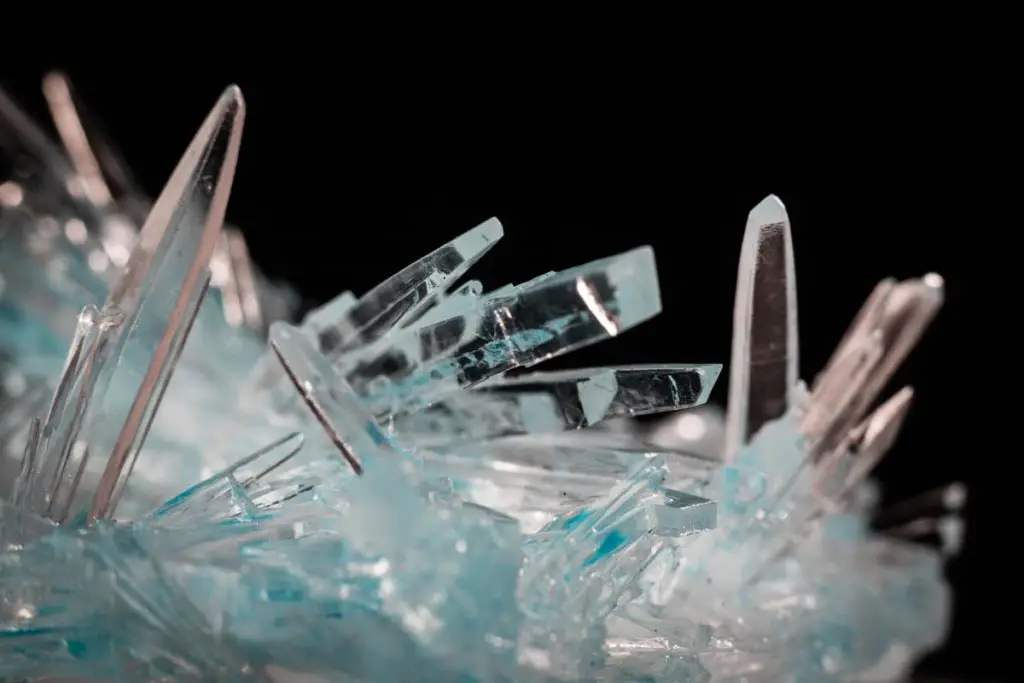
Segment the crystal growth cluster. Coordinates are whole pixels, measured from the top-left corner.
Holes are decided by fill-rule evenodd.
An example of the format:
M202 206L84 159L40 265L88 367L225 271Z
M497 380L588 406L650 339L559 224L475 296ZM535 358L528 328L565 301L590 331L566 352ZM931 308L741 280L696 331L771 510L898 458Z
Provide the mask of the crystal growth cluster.
M239 230L223 224L241 138L245 106L237 87L221 96L155 202L147 200L79 104L66 78L56 73L43 82L62 149L0 92L0 348L3 354L0 435L0 680L351 682L877 681L895 679L944 636L949 599L941 562L956 547L962 491L956 486L881 513L868 474L892 443L910 404L909 388L874 407L885 385L942 304L940 278L880 283L829 363L809 387L798 382L795 280L789 222L781 202L769 196L750 213L739 268L729 406L724 418L704 404L721 368L717 365L675 364L535 372L544 360L615 336L661 312L654 254L646 247L486 292L466 271L503 237L494 218L437 249L360 297L347 292L293 324L295 297L252 266ZM669 412L660 424L633 418ZM939 536L938 548L917 541Z

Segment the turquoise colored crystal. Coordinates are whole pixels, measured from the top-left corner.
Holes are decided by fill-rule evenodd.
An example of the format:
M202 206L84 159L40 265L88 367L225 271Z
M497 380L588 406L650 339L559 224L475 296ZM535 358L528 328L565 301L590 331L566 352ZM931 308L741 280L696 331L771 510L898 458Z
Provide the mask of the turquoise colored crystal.
M790 377L796 359L795 311L786 308L788 345L743 381L743 415L723 448L692 445L715 427L705 413L688 412L706 403L722 366L698 363L534 371L542 361L618 335L662 310L654 251L645 247L489 291L465 275L504 235L496 218L464 233L359 297L347 291L297 322L290 317L294 296L254 272L235 228L221 229L245 111L241 93L231 87L212 110L160 197L152 203L101 161L104 178L70 160L0 93L0 150L31 173L0 178L9 191L0 193L0 412L0 681L54 680L311 683L779 682L882 680L942 641L950 605L939 551L872 532L869 523L879 496L864 474L894 438L910 397L900 393L863 422L837 385L866 390L859 368L885 351L852 333L833 367L850 375L830 375L809 391ZM755 268L792 267L782 203L771 197L752 212L741 267L741 296L757 299L780 278ZM734 347L734 366L755 365L774 328L747 324ZM71 107L62 76L47 80L51 106ZM654 433L634 417L670 414ZM765 244L789 256L772 262L756 258ZM696 436L681 420L689 416L704 430ZM71 192L90 183L106 192Z

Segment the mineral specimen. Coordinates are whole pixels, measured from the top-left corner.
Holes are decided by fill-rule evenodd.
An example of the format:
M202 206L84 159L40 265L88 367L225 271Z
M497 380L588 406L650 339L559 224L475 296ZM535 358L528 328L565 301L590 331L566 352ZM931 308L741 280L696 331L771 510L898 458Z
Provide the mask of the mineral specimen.
M771 196L750 212L739 269L729 406L725 420L702 408L721 369L716 364L638 366L508 374L617 334L660 313L654 253L646 247L486 293L464 275L503 235L494 218L446 244L360 297L345 292L297 325L288 322L295 298L254 269L239 230L222 227L241 137L245 106L238 88L229 88L211 111L156 202L146 200L76 103L66 78L52 74L43 86L66 151L61 151L0 92L0 254L3 372L0 435L0 680L351 682L873 681L893 679L943 637L949 607L941 559L955 549L962 493L958 487L882 516L888 533L871 530L877 495L866 477L894 440L912 396L906 388L870 413L876 398L942 303L940 278L880 283L827 367L807 390L798 380L794 262L784 205ZM682 410L652 429L633 417ZM946 539L938 550L910 541L934 532Z

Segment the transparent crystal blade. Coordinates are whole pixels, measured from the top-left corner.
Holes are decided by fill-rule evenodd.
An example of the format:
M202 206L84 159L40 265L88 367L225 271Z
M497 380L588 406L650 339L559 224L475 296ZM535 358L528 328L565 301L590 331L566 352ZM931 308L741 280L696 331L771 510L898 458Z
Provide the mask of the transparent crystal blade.
M338 359L339 365L376 414L418 411L449 393L478 383L517 367L527 367L609 337L613 337L659 313L661 306L653 250L645 247L532 281L523 286L482 298L475 309L441 322L400 332Z
M402 319L402 327L413 325L421 327L443 321L456 316L462 312L472 310L478 305L478 301L483 292L483 286L481 282L473 280L466 283L446 296L439 299L436 304L414 319Z
M818 467L821 493L841 503L852 495L895 443L911 405L914 393L910 387L904 387L872 412L868 417L850 431L846 439Z
M66 75L54 71L44 79L43 88L54 122L83 187L92 204L106 209L100 228L100 237L110 259L117 266L124 265L137 237L137 228L144 223L151 206L120 154L77 97ZM237 228L225 227L211 263L212 277L211 286L220 292L224 315L229 326L249 328L263 335L266 331L266 320L290 315L296 305L288 293L263 281L252 262L242 233Z
M629 366L532 373L515 377L502 377L488 382L480 391L486 394L521 394L533 391L565 396L580 406L579 415L566 417L572 426L580 428L592 425L609 418L644 415L693 407L705 403L721 370L721 365L637 365Z
M716 365L700 366L667 365L585 369L550 373L534 373L513 378L505 377L495 378L470 394L457 394L425 410L397 419L394 427L397 432L428 440L435 435L451 438L482 439L516 434L547 433L586 428L612 418L633 417L693 407L705 403L722 367Z
M504 235L500 221L492 218L412 264L379 285L362 297L330 328L320 331L320 352L333 356L359 345L371 343L385 335L400 319L412 317L433 303L437 296L457 280Z
M290 380L311 412L326 432L331 442L356 474L362 474L367 460L379 459L379 453L391 451L389 439L343 379L332 367L326 357L321 354L301 331L284 323L274 323L270 330L270 346Z
M84 419L90 397L97 384L97 358L103 347L104 337L111 328L121 324L124 319L119 315L106 315L95 307L88 306L80 313L77 329L62 373L43 422L40 438L36 442L36 453L26 453L26 459L32 464L23 475L21 484L22 494L27 509L61 522L70 514L75 492L86 475L85 469L89 452L84 443L75 439Z
M150 519L162 528L188 527L203 523L219 523L246 515L258 514L260 507L253 499L259 494L261 480L288 463L302 449L303 437L298 433L292 433L239 461L223 472L217 474L183 492L150 514Z
M794 256L788 216L782 203L774 196L768 196L749 213L741 251L734 314L734 325L725 449L727 461L733 459L741 446L767 422L781 417L788 408L790 395L797 383L798 362L797 311Z
M882 282L870 297L826 368L817 378L808 405L804 429L809 438L818 444L819 455L833 449L863 417L894 373L920 339L943 304L943 279L934 273L922 278L898 283ZM869 353L858 361L857 354Z
M47 461L65 462L58 453L70 452L74 443L82 443L83 454L69 485L67 509L72 518L78 515L79 482L91 455L100 459L99 480L87 509L90 520L111 515L141 447L208 284L208 263L219 236L236 163L245 107L237 87L225 93L205 121L154 206L121 278L115 285L103 309L103 326L90 352L89 361L79 368L69 364L64 383L77 386L79 413L58 440L46 435ZM81 372L88 372L90 377L84 382Z

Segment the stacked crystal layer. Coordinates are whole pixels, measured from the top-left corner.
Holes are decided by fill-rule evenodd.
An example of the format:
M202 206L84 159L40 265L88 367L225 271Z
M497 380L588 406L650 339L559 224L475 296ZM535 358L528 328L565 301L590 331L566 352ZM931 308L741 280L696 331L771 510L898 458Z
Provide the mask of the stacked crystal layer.
M868 474L892 444L910 405L908 388L871 410L890 377L942 304L939 277L879 284L828 365L808 389L798 381L795 280L789 222L782 204L771 196L750 212L739 269L729 404L725 417L704 406L721 366L687 363L523 373L544 360L615 336L661 312L654 254L644 248L486 292L465 274L503 235L493 219L445 244L360 297L347 292L293 325L294 296L269 282L250 262L239 230L222 226L242 133L244 103L237 87L223 94L154 203L146 200L78 103L65 77L53 74L43 83L63 151L0 93L0 256L3 370L0 442L0 680L347 682L875 681L895 679L944 636L949 598L941 564L956 548L962 492L957 486L879 513ZM670 412L660 424L633 418Z

